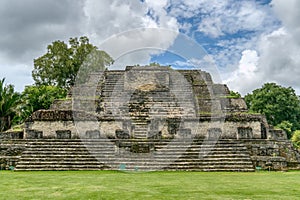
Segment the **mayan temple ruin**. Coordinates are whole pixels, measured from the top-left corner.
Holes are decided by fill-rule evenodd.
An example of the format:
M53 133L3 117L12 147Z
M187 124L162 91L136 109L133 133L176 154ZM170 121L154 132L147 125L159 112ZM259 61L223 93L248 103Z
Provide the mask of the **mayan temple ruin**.
M213 83L211 74L200 70L174 70L170 67L152 66L129 66L124 70L110 70L90 74L88 81L83 84L76 84L66 100L56 100L49 110L41 110L34 112L26 122L24 131L13 133L2 133L0 143L0 159L1 169L7 169L12 167L16 170L130 170L134 171L173 170L204 171L242 171L251 172L258 169L277 170L299 169L300 157L283 131L271 129L263 115L249 113L243 98L230 98L230 91L226 85Z

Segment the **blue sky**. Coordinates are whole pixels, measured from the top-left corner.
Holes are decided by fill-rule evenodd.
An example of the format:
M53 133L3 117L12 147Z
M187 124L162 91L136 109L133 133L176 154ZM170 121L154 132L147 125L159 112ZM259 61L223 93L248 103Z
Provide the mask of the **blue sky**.
M300 1L296 0L173 0L128 0L124 1L112 0L80 0L76 1L66 0L22 0L1 0L0 5L0 77L6 77L6 82L14 84L18 91L22 91L25 85L32 84L31 72L33 68L33 60L46 52L46 46L57 39L67 41L71 37L88 36L93 44L105 50L113 56L116 62L110 69L123 68L127 65L138 64L146 64L150 62L158 62L163 65L171 65L175 68L188 68L193 66L208 71L212 71L215 81L228 84L231 89L245 94L267 82L275 82L284 86L292 86L300 95L300 86L297 80L300 75L300 21Z

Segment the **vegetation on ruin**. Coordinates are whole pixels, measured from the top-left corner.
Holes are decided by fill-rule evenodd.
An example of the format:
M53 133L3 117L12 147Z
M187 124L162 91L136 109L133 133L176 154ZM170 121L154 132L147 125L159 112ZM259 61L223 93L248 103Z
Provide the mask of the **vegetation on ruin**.
M298 148L300 151L300 130L296 130L293 134L292 139L292 141L296 148Z
M229 96L226 96L226 98L241 98L241 94L237 92L230 90L230 92Z
M22 98L25 103L26 101L26 104L31 106L33 111L40 109L49 109L51 104L52 104L53 100L58 99L63 99L67 96L67 91L64 89L54 86L40 85L42 86L29 86L25 87L25 89L22 94Z
M245 96L245 100L250 111L257 112L265 115L269 123L274 126L282 129L286 131L290 139L292 135L292 132L300 128L300 103L299 99L295 93L294 89L290 87L285 87L278 85L274 83L266 83L260 88L253 91L252 93Z
M298 199L299 195L300 181L300 172L271 172L263 171L252 173L208 172L168 172L130 173L111 171L63 171L55 172L51 171L35 172L20 172L0 171L1 182L0 189L0 195L1 199L146 199L223 199Z

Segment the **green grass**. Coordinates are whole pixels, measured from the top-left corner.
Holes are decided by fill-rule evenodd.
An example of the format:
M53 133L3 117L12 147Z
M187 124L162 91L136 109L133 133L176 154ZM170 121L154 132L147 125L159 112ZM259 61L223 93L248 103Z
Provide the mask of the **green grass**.
M45 172L20 172L0 171L0 199L85 199L140 199L144 200L149 199L229 199L300 199L300 172L296 171L288 172L266 172L244 173L231 173L179 172L160 172L138 173L132 173L109 171L67 171L55 172L51 171Z

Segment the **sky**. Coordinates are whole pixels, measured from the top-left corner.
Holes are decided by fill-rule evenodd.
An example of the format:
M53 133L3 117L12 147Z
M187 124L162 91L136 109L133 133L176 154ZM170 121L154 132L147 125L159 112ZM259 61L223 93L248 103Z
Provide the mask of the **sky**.
M17 91L22 91L26 85L34 84L31 75L33 67L33 60L45 54L47 46L54 41L59 40L67 42L69 38L74 37L87 36L92 44L96 45L100 49L107 51L117 62L109 69L119 69L129 65L137 64L141 65L156 61L162 65L170 65L176 69L181 68L191 68L195 67L212 73L215 82L227 84L231 90L237 91L244 95L260 87L266 82L274 82L286 87L293 87L300 95L300 85L298 81L300 74L300 0L123 0L24 0L0 0L0 78L6 78L6 83L13 84Z

